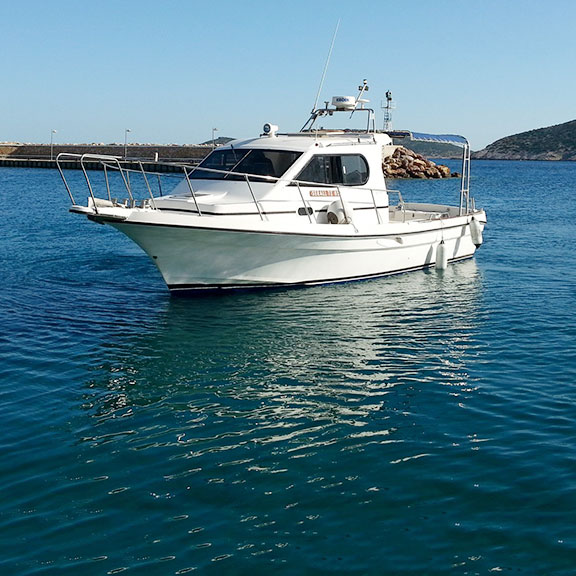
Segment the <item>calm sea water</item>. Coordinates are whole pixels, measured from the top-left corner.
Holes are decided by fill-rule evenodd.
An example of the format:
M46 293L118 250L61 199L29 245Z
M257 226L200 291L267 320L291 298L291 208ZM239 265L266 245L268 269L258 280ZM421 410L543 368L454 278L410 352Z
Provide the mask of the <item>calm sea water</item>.
M489 212L485 243L474 259L454 265L442 273L432 270L347 285L184 299L170 297L153 265L134 245L113 230L68 213L68 197L56 171L0 168L1 249L0 334L0 573L4 575L131 574L267 574L482 575L486 574L573 575L576 571L576 249L576 163L473 162L473 184L477 202ZM456 182L398 182L406 199L456 199Z

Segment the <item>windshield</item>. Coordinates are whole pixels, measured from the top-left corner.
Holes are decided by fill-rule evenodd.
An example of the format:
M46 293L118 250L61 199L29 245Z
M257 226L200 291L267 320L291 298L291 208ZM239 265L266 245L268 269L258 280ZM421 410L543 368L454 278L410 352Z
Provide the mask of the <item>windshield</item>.
M238 149L229 148L215 150L201 162L199 166L188 175L192 179L244 180L244 176L240 174L279 178L287 171L301 154L301 152L255 149ZM205 169L223 171L221 172L213 172Z

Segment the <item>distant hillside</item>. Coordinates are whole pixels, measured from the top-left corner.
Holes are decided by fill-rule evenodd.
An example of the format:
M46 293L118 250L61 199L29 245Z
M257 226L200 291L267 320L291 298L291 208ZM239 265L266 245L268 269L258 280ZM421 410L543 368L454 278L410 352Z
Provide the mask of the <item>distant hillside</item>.
M526 160L565 160L576 161L576 120L557 125L529 131L503 138L491 144L484 149L473 154L473 158L483 159Z

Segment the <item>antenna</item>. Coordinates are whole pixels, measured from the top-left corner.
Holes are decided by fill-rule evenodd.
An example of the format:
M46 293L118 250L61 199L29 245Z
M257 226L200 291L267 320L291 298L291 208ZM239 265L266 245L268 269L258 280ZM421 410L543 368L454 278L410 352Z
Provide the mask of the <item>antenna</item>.
M316 97L312 111L313 113L316 109L317 105L323 85L328 67L334 45L336 37L339 28L340 22L340 18L337 23L336 28L333 35L331 44L330 48L325 65Z
M364 104L364 103L368 102L367 100L363 100L362 97L365 91L368 91L369 89L366 78L365 80L364 78L363 83L363 84L358 87L359 93L357 97L356 98L355 102L356 106L359 102L361 104L361 108L363 108Z
M390 131L392 128L392 110L395 109L395 105L392 99L392 94L389 89L386 93L386 103L384 106L384 101L381 102L381 108L384 112L383 125L383 131Z
M359 93L354 102L354 107L350 115L351 119L358 106L360 103L360 109L364 109L364 104L370 101L360 98L363 96L364 92L369 90L368 84L366 79L364 79L362 85L358 86Z

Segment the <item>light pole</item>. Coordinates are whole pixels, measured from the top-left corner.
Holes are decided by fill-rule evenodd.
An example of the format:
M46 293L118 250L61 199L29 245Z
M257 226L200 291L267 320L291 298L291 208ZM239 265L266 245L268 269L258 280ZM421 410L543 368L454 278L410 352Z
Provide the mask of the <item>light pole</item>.
M57 132L57 130L53 129L51 131L50 150L50 160L53 160L53 144L54 134L58 133Z
M215 132L218 131L218 128L212 128L212 149L215 149Z
M131 131L130 129L125 129L124 149L124 158L126 161L127 155L127 145L128 133L132 132Z

